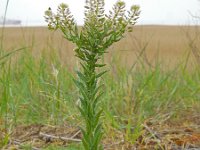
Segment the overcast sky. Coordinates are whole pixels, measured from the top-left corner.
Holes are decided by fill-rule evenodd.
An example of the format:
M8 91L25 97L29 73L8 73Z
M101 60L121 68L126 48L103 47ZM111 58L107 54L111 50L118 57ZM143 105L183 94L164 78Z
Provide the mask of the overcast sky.
M176 24L180 25L191 24L191 17L189 12L197 15L200 14L200 1L196 0L125 0L128 9L132 4L136 4L140 5L142 11L140 19L138 24ZM9 0L8 12L7 13L7 18L23 20L22 21L24 25L37 24L45 24L43 16L45 11L48 7L52 7L53 10L56 10L58 4L62 2L69 4L71 10L78 23L82 25L83 21L84 4L85 0ZM0 16L3 16L5 7L7 0L0 0ZM106 6L106 10L112 9L112 5L118 0L105 0Z

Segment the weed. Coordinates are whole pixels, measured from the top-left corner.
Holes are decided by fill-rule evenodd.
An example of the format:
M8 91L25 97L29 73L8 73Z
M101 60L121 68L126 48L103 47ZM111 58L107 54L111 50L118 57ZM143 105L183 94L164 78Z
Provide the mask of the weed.
M104 71L97 73L96 69L101 68L105 66L105 64L100 64L98 60L102 59L103 54L107 52L107 48L111 46L115 42L117 42L123 38L124 34L128 29L129 32L132 28L128 25L134 25L140 13L139 7L135 5L132 6L130 11L128 11L128 16L126 16L125 4L123 1L119 1L114 5L113 9L108 16L104 12L104 0L87 0L85 8L85 20L84 25L80 33L74 19L69 10L68 5L62 4L58 7L57 14L53 14L51 8L45 12L45 18L48 23L49 29L60 29L63 33L65 38L70 41L76 44L75 55L81 60L82 72L77 70L78 80L74 80L76 85L79 89L80 93L80 97L79 98L81 105L78 107L85 122L85 128L81 128L83 136L82 142L86 150L96 150L103 149L100 143L102 136L101 124L99 120L101 116L102 111L99 107L100 99L104 92L100 89L104 86L99 84L99 78L108 71Z

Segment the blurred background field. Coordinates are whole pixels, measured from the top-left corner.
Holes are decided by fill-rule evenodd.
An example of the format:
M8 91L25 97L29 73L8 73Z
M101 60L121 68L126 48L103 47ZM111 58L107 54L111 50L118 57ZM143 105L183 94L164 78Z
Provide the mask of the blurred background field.
M106 56L106 60L110 61L111 56L116 55L121 58L119 60L125 65L130 67L137 59L139 55L148 63L153 65L156 61L162 62L165 67L169 68L179 63L183 60L186 55L191 51L190 46L190 42L188 39L187 34L194 38L196 33L199 29L199 27L193 26L157 26L146 25L144 26L138 26L134 27L133 33L129 33L123 40L111 47L108 51L109 52ZM73 57L73 51L74 45L70 43L63 38L59 32L50 32L47 28L43 27L19 27L15 28L9 27L4 29L3 47L7 50L11 50L17 48L23 47L27 47L34 55L36 57L40 55L42 51L46 51L47 53L51 53L53 49L53 51L59 54L61 61L66 64L70 67L74 66L76 63L75 57ZM197 39L195 39L197 46L198 44ZM193 61L191 59L190 63Z

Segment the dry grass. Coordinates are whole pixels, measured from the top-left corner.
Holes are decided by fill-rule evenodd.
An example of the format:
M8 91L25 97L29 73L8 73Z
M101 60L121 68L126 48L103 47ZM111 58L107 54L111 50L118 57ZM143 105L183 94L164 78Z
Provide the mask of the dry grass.
M107 56L109 59L111 55L116 55L116 51L118 51L119 59L122 60L123 64L130 66L135 62L137 56L140 55L140 52L145 49L145 54L143 58L148 63L154 64L157 57L161 61L168 67L172 67L180 61L187 52L189 52L188 40L187 40L185 32L192 32L196 28L193 26L189 27L183 26L136 26L133 33L129 34L125 39L111 47ZM34 54L38 56L42 50L54 50L59 51L60 57L63 62L73 66L77 62L73 56L73 50L74 45L68 42L60 35L62 33L56 32L52 33L45 27L20 27L18 28L6 28L5 31L3 45L5 49L11 49L18 48L24 46L30 47ZM105 60L111 60L107 59Z

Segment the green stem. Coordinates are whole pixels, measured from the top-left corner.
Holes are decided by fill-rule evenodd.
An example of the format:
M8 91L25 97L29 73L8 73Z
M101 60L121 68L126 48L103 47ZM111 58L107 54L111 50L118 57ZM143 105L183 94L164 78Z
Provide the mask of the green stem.
M82 81L84 85L86 88L86 94L88 99L84 99L84 103L86 104L86 110L85 108L83 109L84 113L84 116L86 125L85 130L84 132L87 133L87 136L83 138L83 143L85 140L87 144L85 147L86 150L99 150L100 148L99 142L101 139L101 125L99 122L100 111L98 111L97 104L95 101L96 98L98 93L97 91L99 87L97 84L96 71L96 61L94 58L96 57L90 57L93 58L89 61L85 62L84 68L83 69L83 73L87 80Z

